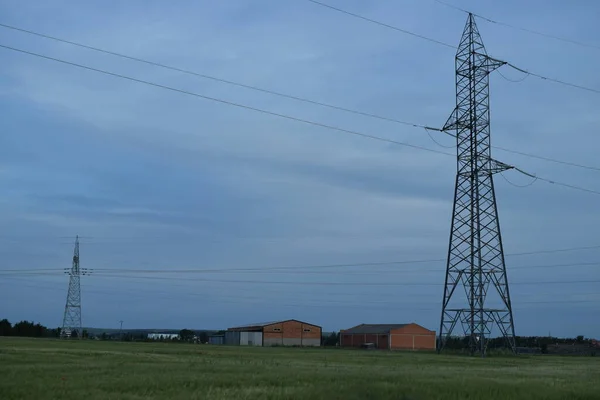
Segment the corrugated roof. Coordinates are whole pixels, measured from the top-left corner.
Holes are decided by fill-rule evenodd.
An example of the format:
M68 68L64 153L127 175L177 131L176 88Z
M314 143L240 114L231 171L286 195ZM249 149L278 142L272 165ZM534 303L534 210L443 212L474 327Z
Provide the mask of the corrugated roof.
M393 329L400 329L410 324L362 324L357 326L343 331L342 333L355 334L385 334L389 333Z
M250 324L242 325L229 328L230 329L249 328L269 326L270 325L279 323L287 321L287 320L283 321L275 321L265 322Z
M301 321L294 319L284 319L286 320L281 320L266 322L242 325L228 328L230 330L237 330L247 328L260 328L271 325L276 324L278 324L290 321L295 321L299 322L303 324L314 326L320 328L320 326L302 321Z

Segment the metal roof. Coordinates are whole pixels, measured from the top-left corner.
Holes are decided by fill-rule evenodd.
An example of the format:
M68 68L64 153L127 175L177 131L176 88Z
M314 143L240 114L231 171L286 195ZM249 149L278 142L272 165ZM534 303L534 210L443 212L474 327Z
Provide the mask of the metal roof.
M271 321L269 322L265 322L257 323L242 325L237 326L229 328L229 329L248 328L261 327L268 326L270 325L280 323L285 321Z
M302 321L301 321L294 319L284 319L286 320L281 320L266 322L242 325L228 328L230 330L237 330L247 328L262 328L269 325L278 324L290 321L294 321L299 322L303 324L318 327L320 328L320 326Z
M400 329L410 324L362 324L343 331L342 334L387 334L393 329Z

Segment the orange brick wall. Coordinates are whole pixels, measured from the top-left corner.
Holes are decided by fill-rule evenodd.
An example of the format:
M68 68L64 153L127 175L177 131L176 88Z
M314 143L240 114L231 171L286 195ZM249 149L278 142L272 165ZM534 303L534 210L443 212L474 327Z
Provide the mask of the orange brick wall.
M375 343L377 348L381 349L428 350L435 350L436 346L436 333L420 326L415 324L409 324L402 328L391 331L391 338L386 334L354 334L341 332L341 347L359 347L365 343Z
M365 343L374 343L378 349L388 349L389 345L388 336L387 334L344 334L342 331L341 336L341 347L359 347Z
M342 347L351 347L353 346L352 342L353 338L353 335L349 334L343 334L342 332L341 336L341 340L340 338L341 343L340 343Z
M435 350L436 346L436 332L428 330L415 324L410 324L402 328L391 331L391 349Z
M280 344L304 345L309 344L313 346L320 345L321 337L321 328L317 326L303 323L296 321L284 321L286 322L265 326L263 329L263 341L265 345Z

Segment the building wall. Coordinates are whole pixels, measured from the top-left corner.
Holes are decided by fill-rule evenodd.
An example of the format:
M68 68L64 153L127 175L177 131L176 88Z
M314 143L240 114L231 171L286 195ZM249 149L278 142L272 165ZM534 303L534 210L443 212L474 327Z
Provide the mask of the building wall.
M227 345L240 345L240 332L236 331L226 331L224 335L224 344Z
M209 344L218 345L223 345L224 343L224 336L218 335L220 336L209 336L208 341Z
M263 346L270 346L281 345L286 346L321 346L321 327L292 320L266 326L263 329Z
M389 349L389 338L387 334L347 334L341 333L341 347L359 347L365 343L374 343L378 349Z
M353 336L355 335L341 333L340 342L341 347L353 347Z
M240 333L240 340L239 344L245 346L262 346L263 344L263 336L262 332L242 332L244 331L238 333Z
M420 350L436 350L436 335L435 331L431 331L415 324L410 324L402 328L393 330L392 329L390 337L391 349Z
M431 350L435 350L436 346L436 332L428 330L416 324L410 324L402 328L391 330L389 336L386 334L354 334L341 332L341 347L360 347L365 343L374 343L378 349Z

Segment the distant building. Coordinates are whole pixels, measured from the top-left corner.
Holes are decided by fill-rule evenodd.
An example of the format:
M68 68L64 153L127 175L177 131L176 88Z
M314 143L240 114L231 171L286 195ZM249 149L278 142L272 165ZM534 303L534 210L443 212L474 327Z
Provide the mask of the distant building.
M321 346L322 327L297 320L287 320L253 324L229 328L225 333L224 342L227 345L268 346Z
M153 340L168 340L179 339L179 334L175 333L149 333L147 336L148 339Z
M362 324L340 332L340 342L342 347L372 347L380 349L397 350L436 350L436 335L435 331L431 331L415 323L407 324Z
M223 345L225 341L225 335L212 335L208 337L208 344L219 345Z

